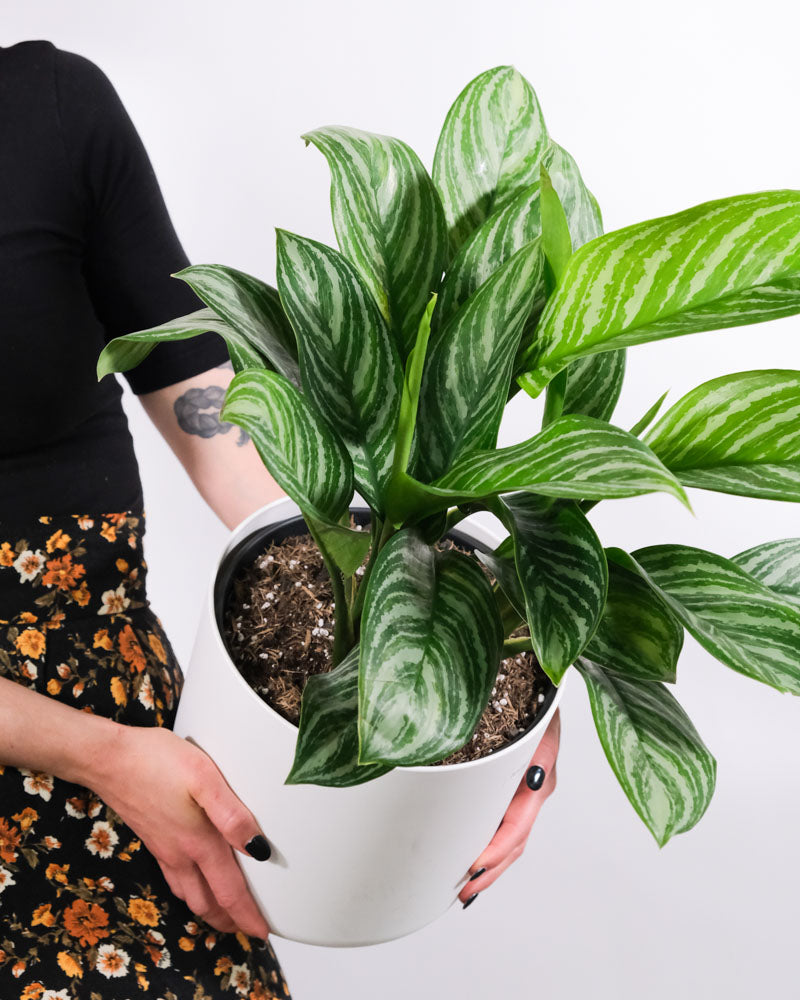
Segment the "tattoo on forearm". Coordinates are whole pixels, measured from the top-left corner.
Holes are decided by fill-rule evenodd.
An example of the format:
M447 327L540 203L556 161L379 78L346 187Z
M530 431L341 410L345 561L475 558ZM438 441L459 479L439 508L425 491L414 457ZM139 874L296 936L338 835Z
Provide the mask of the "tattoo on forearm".
M219 415L224 402L225 390L222 386L213 385L201 388L195 387L189 389L174 401L174 410L178 423L184 432L206 438L210 438L217 434L225 434L236 428L240 435L236 443L239 447L247 444L250 438L246 431L231 423L220 420Z

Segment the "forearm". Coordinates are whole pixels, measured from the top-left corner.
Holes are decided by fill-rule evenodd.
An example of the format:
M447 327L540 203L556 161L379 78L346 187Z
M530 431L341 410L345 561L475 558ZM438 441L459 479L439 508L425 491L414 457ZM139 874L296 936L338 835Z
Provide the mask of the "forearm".
M125 727L110 719L74 708L7 678L0 678L0 764L48 773L94 789L112 764Z
M267 503L284 495L282 490L266 470L252 441L244 431L235 425L219 420L219 414L227 387L233 376L231 367L219 367L160 390L138 396L143 406L182 464L196 487L209 505L229 528L233 528L252 512Z

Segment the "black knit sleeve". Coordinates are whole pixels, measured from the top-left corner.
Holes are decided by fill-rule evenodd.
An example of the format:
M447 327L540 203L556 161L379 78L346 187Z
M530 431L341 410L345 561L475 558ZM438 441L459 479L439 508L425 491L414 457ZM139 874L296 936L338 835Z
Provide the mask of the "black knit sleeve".
M61 128L78 196L86 209L84 273L96 314L105 328L106 341L133 331L155 326L203 307L203 303L186 283L169 275L190 264L174 229L149 157L132 121L108 77L96 64L81 55L56 49L56 78ZM136 395L159 389L213 368L228 360L227 346L219 334L209 331L187 340L159 343L139 365L123 374Z

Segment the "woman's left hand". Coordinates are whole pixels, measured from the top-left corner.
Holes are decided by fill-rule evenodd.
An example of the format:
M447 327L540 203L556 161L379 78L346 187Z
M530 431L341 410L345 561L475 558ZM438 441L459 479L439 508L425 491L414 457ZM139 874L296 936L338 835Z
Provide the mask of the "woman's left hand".
M458 897L465 904L474 896L491 885L523 852L533 824L544 802L556 788L556 766L560 737L560 714L557 708L501 822L489 845L469 869L471 875L483 869L483 873L466 882ZM544 771L544 781L537 790L531 790L526 781L528 770L536 765Z

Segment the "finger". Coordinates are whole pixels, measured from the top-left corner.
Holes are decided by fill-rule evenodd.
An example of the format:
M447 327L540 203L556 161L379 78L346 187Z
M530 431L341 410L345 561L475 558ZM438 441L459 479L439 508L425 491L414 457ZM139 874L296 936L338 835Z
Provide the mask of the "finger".
M199 868L194 863L181 869L178 875L183 891L182 897L193 914L210 925L223 932L234 932L238 929L235 923L219 904Z
M481 892L487 888L512 864L523 854L524 845L517 845L499 863L473 882L467 882L460 892L458 898L464 903L473 893Z
M189 790L197 803L202 807L211 822L231 847L259 860L267 860L271 852L267 838L263 834L254 816L234 792L213 760L204 751L198 750L202 755L198 768L198 779Z
M217 902L245 934L266 939L270 932L269 926L260 911L248 887L238 863L230 847L220 836L208 837L204 848L199 857L195 859Z

